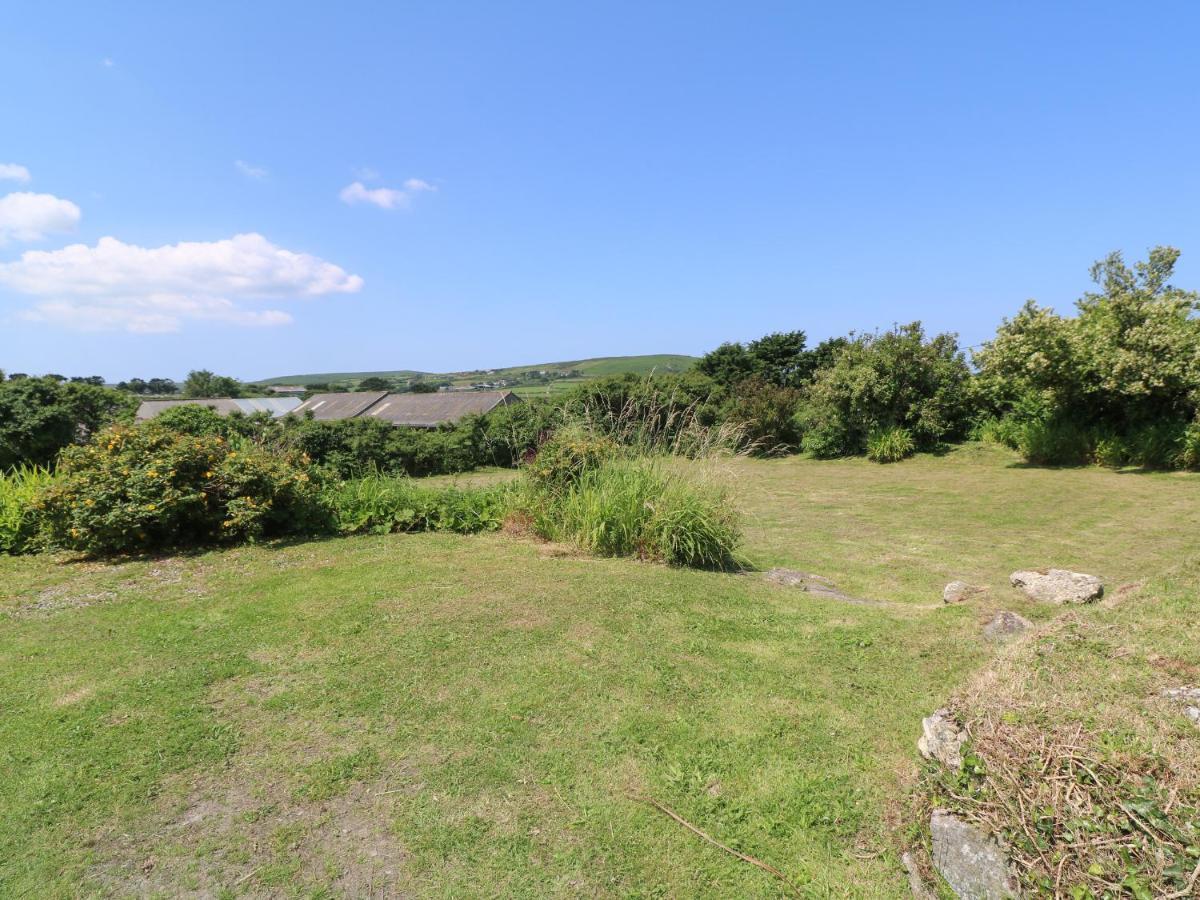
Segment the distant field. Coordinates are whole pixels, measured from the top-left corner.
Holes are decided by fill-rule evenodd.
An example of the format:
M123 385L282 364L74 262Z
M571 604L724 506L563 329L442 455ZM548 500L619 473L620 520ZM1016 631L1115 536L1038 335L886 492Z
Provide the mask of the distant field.
M418 376L428 381L449 381L453 384L464 386L483 381L511 380L531 371L562 372L578 372L580 377L557 379L547 384L518 386L517 393L537 395L564 390L563 386L589 379L627 373L646 374L653 372L681 372L690 368L696 361L696 357L676 354L650 354L652 355L608 357L552 362L534 363L506 367L442 373L434 373L405 370L317 373L289 375L267 378L252 383L257 385L284 384L301 385L313 383L357 382L368 377L378 377L400 380L407 380Z

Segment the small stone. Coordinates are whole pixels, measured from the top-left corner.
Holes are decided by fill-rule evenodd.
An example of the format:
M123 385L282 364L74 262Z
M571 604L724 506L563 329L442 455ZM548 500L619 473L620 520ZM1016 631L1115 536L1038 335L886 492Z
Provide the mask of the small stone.
M1183 714L1198 727L1200 727L1200 687L1179 687L1181 688L1163 689L1162 694L1165 698L1183 706Z
M1018 614L1008 611L999 611L983 626L983 635L986 640L993 641L1003 641L1022 634L1032 626L1031 622Z
M946 585L943 591L943 601L947 604L952 604L965 602L986 592L986 588L972 585L960 580L955 580Z
M765 574L766 580L782 586L796 588L816 596L858 604L873 604L873 601L852 597L839 590L830 580L822 576L783 568L773 568Z
M931 820L932 855L934 866L961 900L1001 900L1018 896L1010 873L1008 855L993 838L979 828L942 809L934 809Z
M1024 570L1013 573L1009 578L1013 586L1022 588L1028 596L1035 600L1057 604L1090 602L1102 597L1104 590L1102 580L1096 576L1054 568L1039 570Z
M922 720L923 733L918 742L918 750L924 758L938 761L951 770L958 770L962 764L961 748L967 739L967 735L953 718L948 710L940 709Z

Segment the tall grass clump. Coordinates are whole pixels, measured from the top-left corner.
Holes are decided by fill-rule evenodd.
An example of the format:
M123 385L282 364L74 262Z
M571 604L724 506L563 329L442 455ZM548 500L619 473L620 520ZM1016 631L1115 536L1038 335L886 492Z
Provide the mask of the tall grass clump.
M742 564L738 551L741 536L739 519L722 489L672 471L663 461L642 457L624 459L615 456L584 471L570 483L557 484L528 476L518 507L535 533L548 540L572 543L589 553L602 556L629 556L681 566L720 570L736 569Z
M33 502L38 493L52 482L53 476L49 469L35 466L19 466L6 473L0 471L0 553L19 553L31 548L38 529L37 511Z
M867 439L866 450L867 457L875 462L884 463L898 462L912 455L915 451L916 444L912 434L909 430L901 427L895 426L876 430L870 433Z
M334 483L326 492L325 499L333 517L336 530L342 534L384 534L400 532L443 531L463 534L498 530L508 514L512 489L506 485L478 488L430 488L417 485L409 477L375 474L366 477Z

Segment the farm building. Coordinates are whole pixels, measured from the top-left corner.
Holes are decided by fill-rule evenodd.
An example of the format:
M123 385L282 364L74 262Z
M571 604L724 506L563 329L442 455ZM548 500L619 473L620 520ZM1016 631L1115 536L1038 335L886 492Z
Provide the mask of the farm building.
M483 415L498 407L523 402L511 391L477 391L473 392L405 393L365 392L316 394L292 411L301 416L311 413L318 421L351 418L375 418L397 426L432 428L456 422L468 415Z
M164 400L150 400L141 402L135 415L136 421L144 421L155 417L168 409L188 405L200 405L209 407L220 415L227 415L234 411L239 411L248 415L257 412L268 412L274 417L278 418L296 409L302 403L299 397L285 397L283 398L259 398L241 399L219 398Z

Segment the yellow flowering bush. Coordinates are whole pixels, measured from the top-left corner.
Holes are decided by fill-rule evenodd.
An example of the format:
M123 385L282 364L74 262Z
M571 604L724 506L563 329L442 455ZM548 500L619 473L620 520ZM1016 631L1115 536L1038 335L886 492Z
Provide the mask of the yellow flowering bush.
M98 433L87 445L67 448L59 458L58 477L34 498L46 544L97 554L138 552L255 540L266 537L322 531L328 526L318 478L300 458L247 445L234 450L219 435L185 434L150 423L135 427L117 426Z

